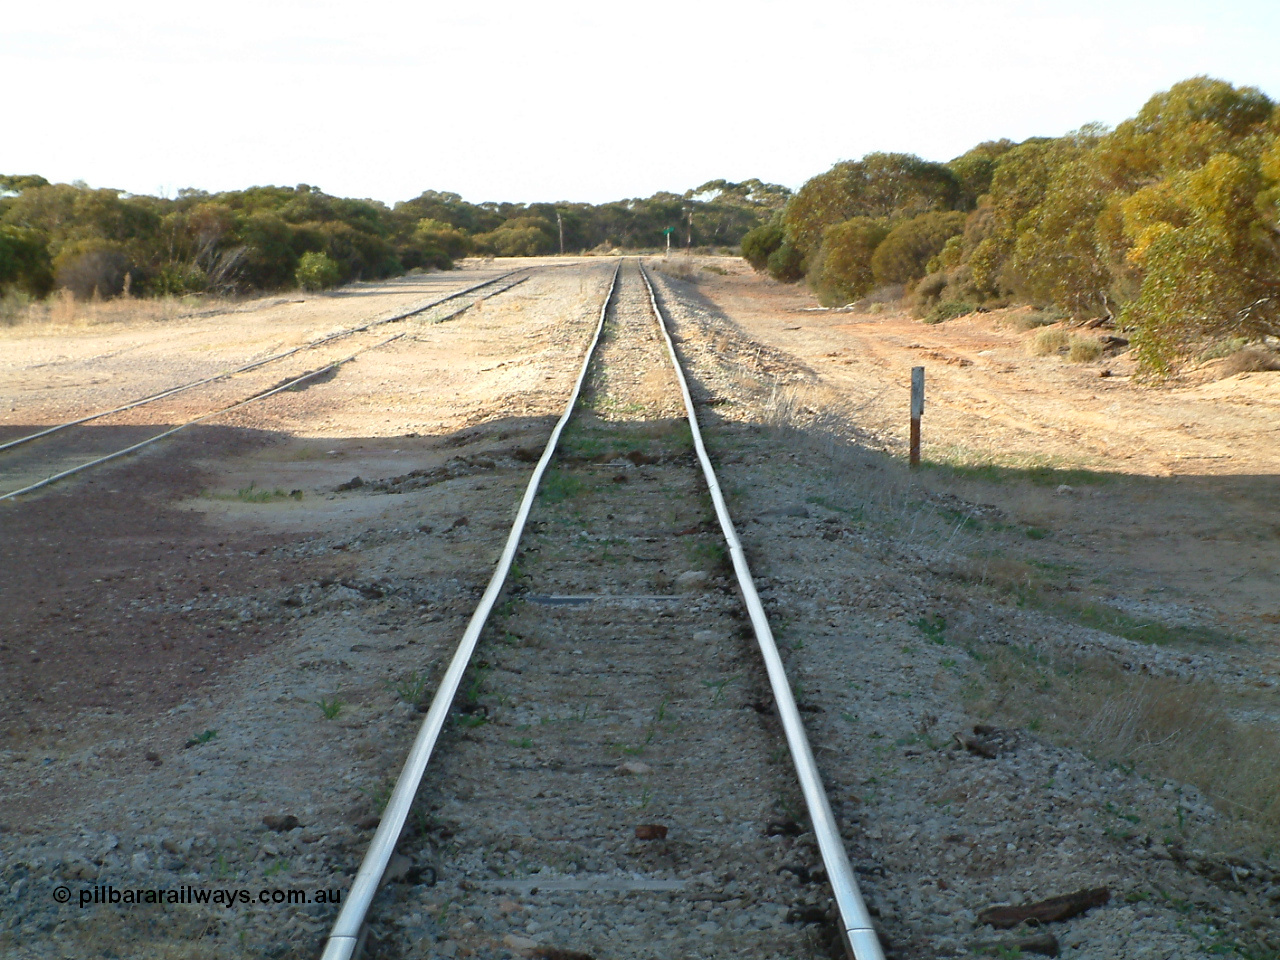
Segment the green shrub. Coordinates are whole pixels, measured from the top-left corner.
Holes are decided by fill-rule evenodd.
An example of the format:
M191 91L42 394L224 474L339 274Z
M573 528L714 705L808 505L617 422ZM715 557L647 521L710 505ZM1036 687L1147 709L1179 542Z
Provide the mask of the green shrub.
M0 292L0 325L10 326L19 323L26 314L32 302L31 296L23 291L17 289L9 288Z
M902 220L929 210L950 208L960 197L960 183L948 168L913 155L890 153L870 153L860 160L839 162L828 171L808 180L786 206L784 221L788 236L806 257L813 256L825 240L825 233L835 225L857 218Z
M548 219L537 217L516 217L505 222L495 230L474 236L476 248L481 251L505 257L536 256L548 254L556 250L556 228Z
M188 263L166 263L148 280L147 289L149 293L159 296L180 296L204 291L208 286L208 277L197 265Z
M968 301L962 300L945 300L940 302L924 317L924 322L932 324L939 323L974 312L976 305Z
M967 218L965 213L953 212L929 212L900 223L894 227L877 247L871 258L871 268L877 284L909 283L924 276L931 261L938 257L948 242L953 239L964 242L958 235L962 233Z
M302 289L311 291L327 289L336 285L340 281L341 272L339 264L325 253L313 251L302 255L295 276L296 281Z
M801 279L804 275L804 267L803 258L798 250L785 240L767 258L766 266L769 274L775 279L787 283L793 283Z
M762 272L767 268L769 257L785 242L785 235L781 223L771 222L755 227L743 236L741 243L742 257L758 272Z
M948 285L949 278L946 272L930 273L924 277L917 283L912 292L912 307L917 317L924 317L941 301Z
M53 284L53 272L45 240L36 230L0 225L0 288L13 287L33 296L43 296L49 292Z
M931 274L950 269L960 264L962 260L965 247L965 238L961 234L949 238L936 256L930 259L926 265L926 273Z
M474 244L471 237L449 224L427 218L418 221L412 236L412 244L400 251L401 262L408 268L430 266L442 269L451 269L454 260L466 256L474 250Z
M1202 362L1228 357L1246 348L1250 342L1248 338L1240 337L1231 337L1215 342L1201 352L1198 359Z
M1012 141L1006 139L998 141L990 141L979 144L962 155L950 161L946 165L960 184L962 206L969 208L975 205L979 197L989 192L992 179L999 157L1015 146Z
M815 262L810 265L808 279L820 302L827 306L838 306L853 302L875 287L875 281L871 261L877 247L889 233L889 224L886 220L856 217L826 229Z

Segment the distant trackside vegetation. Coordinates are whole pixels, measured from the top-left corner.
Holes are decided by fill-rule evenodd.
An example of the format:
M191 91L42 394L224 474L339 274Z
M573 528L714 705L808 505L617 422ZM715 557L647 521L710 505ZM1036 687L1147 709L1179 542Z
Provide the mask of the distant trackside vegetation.
M1256 342L1280 336L1280 107L1258 89L1198 76L1152 97L1135 117L1110 130L1092 125L1061 137L983 143L943 165L904 154L872 153L856 161L842 161L804 184L780 214L743 237L742 252L754 267L786 282L804 278L827 306L854 302L874 290L901 284L920 317L938 321L985 306L1022 302L1054 308L1076 319L1107 317L1131 332L1135 353L1147 373L1167 374L1179 360L1224 337Z
M187 188L171 198L127 194L116 189L94 189L85 184L54 184L35 174L0 176L0 295L38 299L63 290L77 297L223 295L294 288L320 289L360 279L375 280L419 268L448 268L459 257L471 255L530 256L557 253L563 244L565 252L662 247L666 228L674 230L673 246L736 248L744 234L780 211L791 194L785 187L753 180L737 183L715 180L693 190L595 205L582 203L470 203L455 194L431 191L391 207L379 202L331 196L310 185L259 187L213 194Z

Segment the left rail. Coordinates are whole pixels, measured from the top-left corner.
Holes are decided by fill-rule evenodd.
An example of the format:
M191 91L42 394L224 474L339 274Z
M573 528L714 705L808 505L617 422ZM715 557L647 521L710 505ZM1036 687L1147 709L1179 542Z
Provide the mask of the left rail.
M572 415L601 335L605 317L618 285L621 264L619 260L600 312L596 327L568 401L529 480L499 561L446 670L382 815L381 820L327 941L321 960L349 960L357 950L367 914L413 804L414 798L482 631L502 589L514 558L540 483L554 455L560 437Z

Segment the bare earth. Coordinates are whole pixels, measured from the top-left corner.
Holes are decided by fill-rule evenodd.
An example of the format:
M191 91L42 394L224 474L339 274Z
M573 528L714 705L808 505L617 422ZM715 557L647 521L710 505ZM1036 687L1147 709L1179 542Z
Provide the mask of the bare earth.
M1274 636L1280 613L1280 485L1280 372L1248 373L1154 390L1132 381L1133 364L1125 356L1076 365L1058 357L1032 357L1025 347L1031 337L1006 322L1010 311L973 315L931 327L898 310L871 316L819 310L803 289L764 281L739 264L729 276L700 272L697 290L753 338L795 359L803 373L802 384L824 388L850 408L857 425L898 453L905 453L910 367L926 366L927 406L923 432L923 459L969 466L989 464L1017 469L1045 466L1063 472L1063 482L1072 487L1072 468L1118 475L1127 482L1057 496L1055 486L1043 491L984 489L982 493L1032 526L1051 527L1092 570L1124 593L1170 600L1190 607L1206 605L1247 634ZM1062 551L1046 545L1049 559Z
M365 348L334 375L193 428L144 452L0 507L0 953L6 956L314 957L334 911L328 905L79 909L76 897L94 885L345 889L420 717L409 687L431 688L490 573L530 466L566 400L613 270L612 260L492 263L312 297L272 298L212 316L0 332L0 442L406 308L520 266L550 267L442 324L427 314L0 455L0 493ZM1262 957L1280 950L1280 867L1265 850L1280 833L1171 776L1095 760L1090 747L1037 736L1018 704L998 702L974 652L996 642L1049 657L1108 657L1134 678L1213 686L1235 720L1279 732L1280 602L1280 371L1144 388L1123 355L1084 365L1027 354L1025 334L997 312L927 327L904 314L819 311L804 290L762 280L736 259L657 265L725 486L787 657L855 867L897 957L961 956L981 942L1019 937L977 924L978 909L1107 885L1112 903L1052 928L1066 957L1199 957L1224 947ZM466 828L493 848L468 860L439 833L429 846L439 886L414 872L397 894L380 957L516 956L530 941L607 957L663 956L661 947L632 940L655 929L653 915L623 896L606 928L568 902L526 890L494 905L475 894L468 863L507 863L512 877L538 877L489 820ZM824 889L806 833L769 838L784 873L760 879L722 865L707 873L725 888L689 905L667 898L685 956L723 956L721 927L809 952L824 949ZM526 737L505 718L515 707L496 694L485 701L490 724L441 761L471 797L492 754ZM615 354L605 380L623 418L666 419L661 369ZM1122 611L1136 622L1191 632L1152 646L1022 602L1034 591ZM904 470L908 374L926 366L925 470ZM726 671L723 706L767 731L747 692L754 679ZM784 791L763 821L729 825L751 838L794 815ZM988 755L958 747L978 720L996 723ZM525 658L521 698L548 697ZM286 814L300 822L277 832L261 819ZM69 907L50 899L57 883L73 890ZM768 910L745 894L766 889ZM619 758L590 755L588 770ZM450 783L429 787L448 804Z

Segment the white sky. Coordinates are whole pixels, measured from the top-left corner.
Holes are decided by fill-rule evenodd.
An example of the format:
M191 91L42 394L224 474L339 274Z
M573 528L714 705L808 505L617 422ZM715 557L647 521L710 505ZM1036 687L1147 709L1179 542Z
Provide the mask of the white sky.
M607 200L689 188L711 178L759 178L795 187L838 160L887 149L944 161L982 140L1059 134L1093 120L1113 124L1133 114L1152 93L1202 72L1280 97L1280 4L1261 0L849 0L838 2L752 0L621 3L554 0L473 4L384 0L217 0L211 3L53 0L0 6L0 170L148 193L308 182L334 194L395 202L429 189L456 191L469 200Z

